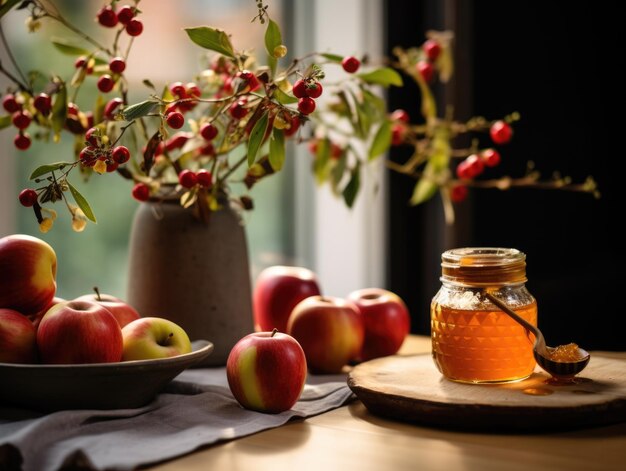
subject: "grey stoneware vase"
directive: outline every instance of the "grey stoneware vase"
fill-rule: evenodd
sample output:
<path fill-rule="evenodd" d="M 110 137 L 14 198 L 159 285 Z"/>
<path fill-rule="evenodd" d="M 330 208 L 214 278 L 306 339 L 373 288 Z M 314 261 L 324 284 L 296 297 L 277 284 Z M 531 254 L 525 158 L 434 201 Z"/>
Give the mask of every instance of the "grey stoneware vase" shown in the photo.
<path fill-rule="evenodd" d="M 161 317 L 169 319 L 181 326 L 188 334 L 191 340 L 205 339 L 214 343 L 214 352 L 199 366 L 224 366 L 231 349 L 237 341 L 254 330 L 251 301 L 251 285 L 246 235 L 238 214 L 229 207 L 211 213 L 207 223 L 195 218 L 191 210 L 182 208 L 177 201 L 159 203 L 143 202 L 135 213 L 130 236 L 129 273 L 127 300 L 143 317 Z"/>

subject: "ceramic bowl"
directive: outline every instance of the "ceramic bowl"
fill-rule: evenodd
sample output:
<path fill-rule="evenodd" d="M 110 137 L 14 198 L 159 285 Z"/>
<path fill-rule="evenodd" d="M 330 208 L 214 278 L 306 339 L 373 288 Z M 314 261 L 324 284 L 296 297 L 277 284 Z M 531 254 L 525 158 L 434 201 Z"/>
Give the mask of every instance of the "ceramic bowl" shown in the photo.
<path fill-rule="evenodd" d="M 112 363 L 66 365 L 20 364 L 0 363 L 0 404 L 47 411 L 70 409 L 121 409 L 141 407 L 151 402 L 160 391 L 175 377 L 184 370 L 204 360 L 213 350 L 213 344 L 205 340 L 199 340 L 192 343 L 192 352 L 174 357 L 163 359 L 141 360 Z"/>

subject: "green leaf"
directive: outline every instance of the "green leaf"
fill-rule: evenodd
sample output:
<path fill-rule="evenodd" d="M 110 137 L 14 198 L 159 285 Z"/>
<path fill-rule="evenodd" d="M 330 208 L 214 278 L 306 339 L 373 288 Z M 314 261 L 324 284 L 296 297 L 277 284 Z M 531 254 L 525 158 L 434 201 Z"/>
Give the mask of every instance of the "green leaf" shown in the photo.
<path fill-rule="evenodd" d="M 280 29 L 277 23 L 270 19 L 268 23 L 264 38 L 265 42 L 265 46 L 268 53 L 270 57 L 274 57 L 274 51 L 276 47 L 282 45 L 282 37 Z"/>
<path fill-rule="evenodd" d="M 66 181 L 72 195 L 76 203 L 81 210 L 88 219 L 95 223 L 97 222 L 93 212 L 89 204 L 82 194 L 68 181 Z"/>
<path fill-rule="evenodd" d="M 346 168 L 347 164 L 347 153 L 344 152 L 341 156 L 335 163 L 331 171 L 331 185 L 334 193 L 338 194 L 338 187 L 340 183 L 343 178 Z"/>
<path fill-rule="evenodd" d="M 330 61 L 340 63 L 342 62 L 344 57 L 339 55 L 328 53 L 322 53 L 320 55 Z"/>
<path fill-rule="evenodd" d="M 374 159 L 388 150 L 391 144 L 392 138 L 392 126 L 390 120 L 385 120 L 379 128 L 374 138 L 371 146 L 369 150 L 368 160 L 370 161 Z"/>
<path fill-rule="evenodd" d="M 12 116 L 10 115 L 2 115 L 4 116 L 0 116 L 0 129 L 3 129 L 11 125 L 12 123 Z"/>
<path fill-rule="evenodd" d="M 29 178 L 31 180 L 33 180 L 52 171 L 61 169 L 69 165 L 73 164 L 70 162 L 55 162 L 57 163 L 47 164 L 37 167 L 31 174 Z"/>
<path fill-rule="evenodd" d="M 411 205 L 418 205 L 432 198 L 436 194 L 438 187 L 435 183 L 425 178 L 421 178 L 415 186 L 410 202 Z"/>
<path fill-rule="evenodd" d="M 250 134 L 248 142 L 247 151 L 248 167 L 251 167 L 254 163 L 259 150 L 262 144 L 268 124 L 268 113 L 266 110 L 255 124 Z"/>
<path fill-rule="evenodd" d="M 274 94 L 273 95 L 279 103 L 286 105 L 288 104 L 292 104 L 298 102 L 298 99 L 292 96 L 291 96 L 284 92 L 279 88 L 275 88 L 274 90 Z"/>
<path fill-rule="evenodd" d="M 203 48 L 209 49 L 229 57 L 235 58 L 233 47 L 228 36 L 224 31 L 206 26 L 201 27 L 187 28 L 185 30 L 192 41 Z"/>
<path fill-rule="evenodd" d="M 66 39 L 62 38 L 54 37 L 51 40 L 54 47 L 62 53 L 68 55 L 75 56 L 79 56 L 83 55 L 86 56 L 90 54 L 90 51 L 87 50 L 80 46 L 75 45 Z"/>
<path fill-rule="evenodd" d="M 155 107 L 160 103 L 155 100 L 146 100 L 127 107 L 121 112 L 124 120 L 129 121 L 142 117 L 152 112 Z"/>
<path fill-rule="evenodd" d="M 403 84 L 402 78 L 398 72 L 390 68 L 384 67 L 386 68 L 381 68 L 365 73 L 357 74 L 357 76 L 367 83 L 378 84 L 387 87 L 391 85 L 398 86 L 402 86 Z"/>
<path fill-rule="evenodd" d="M 317 184 L 322 184 L 327 179 L 329 167 L 328 163 L 330 158 L 331 149 L 330 140 L 327 138 L 318 141 L 317 150 L 314 161 L 313 170 L 316 180 Z"/>
<path fill-rule="evenodd" d="M 343 192 L 344 201 L 349 208 L 352 208 L 359 190 L 360 184 L 360 161 L 357 162 L 356 166 L 352 169 L 351 176 L 350 180 L 344 189 Z"/>
<path fill-rule="evenodd" d="M 11 8 L 21 1 L 22 0 L 7 0 L 3 2 L 2 1 L 2 6 L 0 6 L 0 18 L 10 11 Z"/>
<path fill-rule="evenodd" d="M 285 145 L 284 134 L 282 130 L 274 128 L 272 135 L 269 145 L 269 162 L 273 170 L 277 172 L 281 170 L 283 166 L 285 158 Z"/>
<path fill-rule="evenodd" d="M 59 136 L 66 123 L 67 115 L 67 89 L 64 82 L 60 82 L 58 90 L 55 95 L 55 99 L 52 108 L 51 125 L 56 137 Z"/>

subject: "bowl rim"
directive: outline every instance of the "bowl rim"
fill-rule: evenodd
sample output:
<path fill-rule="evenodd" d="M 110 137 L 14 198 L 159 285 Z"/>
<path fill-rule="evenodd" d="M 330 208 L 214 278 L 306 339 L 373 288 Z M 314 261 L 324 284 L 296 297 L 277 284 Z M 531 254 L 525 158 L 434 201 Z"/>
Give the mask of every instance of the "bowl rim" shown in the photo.
<path fill-rule="evenodd" d="M 70 370 L 74 371 L 84 369 L 86 370 L 95 368 L 105 370 L 117 370 L 132 369 L 138 367 L 160 366 L 191 362 L 197 359 L 201 359 L 211 353 L 214 347 L 213 343 L 207 340 L 196 340 L 192 342 L 192 351 L 187 353 L 171 357 L 164 358 L 137 360 L 133 360 L 105 363 L 58 364 L 26 363 L 4 363 L 0 362 L 0 368 L 5 369 L 36 370 L 43 370 L 47 371 L 58 370 Z"/>

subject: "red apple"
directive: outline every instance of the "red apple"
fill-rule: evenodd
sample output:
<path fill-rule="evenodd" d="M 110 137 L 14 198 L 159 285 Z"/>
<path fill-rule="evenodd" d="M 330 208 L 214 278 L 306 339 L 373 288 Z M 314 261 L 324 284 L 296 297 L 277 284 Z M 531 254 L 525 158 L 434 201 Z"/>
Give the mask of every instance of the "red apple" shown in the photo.
<path fill-rule="evenodd" d="M 35 332 L 35 328 L 30 320 L 19 312 L 9 309 L 0 309 L 0 362 L 5 363 L 35 363 L 37 359 L 37 349 Z"/>
<path fill-rule="evenodd" d="M 17 234 L 4 237 L 0 239 L 0 307 L 16 310 L 26 316 L 35 314 L 43 310 L 51 302 L 56 290 L 56 276 L 57 260 L 56 255 L 52 247 L 42 240 L 28 235 Z"/>
<path fill-rule="evenodd" d="M 95 303 L 86 301 L 68 301 L 56 305 L 47 312 L 42 319 L 37 330 L 37 343 L 42 362 L 49 364 L 108 363 L 121 361 L 123 345 L 121 329 L 117 321 L 107 309 Z"/>
<path fill-rule="evenodd" d="M 62 302 L 66 302 L 66 300 L 60 297 L 54 296 L 50 303 L 42 310 L 36 314 L 28 316 L 31 321 L 36 329 L 37 329 L 41 320 L 47 311 L 57 304 Z"/>
<path fill-rule="evenodd" d="M 299 398 L 303 390 L 307 373 L 307 364 L 304 352 L 299 343 L 292 337 L 283 333 L 278 333 L 275 328 L 273 332 L 260 332 L 249 334 L 236 343 L 229 355 L 226 368 L 229 386 L 235 398 L 245 408 L 262 412 L 273 413 L 278 413 L 292 408 Z"/>
<path fill-rule="evenodd" d="M 380 288 L 368 288 L 355 291 L 348 295 L 348 299 L 356 305 L 362 318 L 365 331 L 365 336 L 360 358 L 364 361 L 371 359 L 396 354 L 410 330 L 410 318 L 408 310 L 401 298 L 394 293 Z"/>
<path fill-rule="evenodd" d="M 177 324 L 167 319 L 156 317 L 147 317 L 133 320 L 122 329 L 123 345 L 122 361 L 168 358 L 192 352 L 191 342 L 186 332 Z"/>
<path fill-rule="evenodd" d="M 78 301 L 89 301 L 94 302 L 106 308 L 117 320 L 121 328 L 133 321 L 140 318 L 139 313 L 131 306 L 120 299 L 108 294 L 102 294 L 94 287 L 95 293 L 91 294 L 86 294 L 75 299 Z"/>
<path fill-rule="evenodd" d="M 288 325 L 287 332 L 299 342 L 305 353 L 309 369 L 314 373 L 338 373 L 342 371 L 343 366 L 358 358 L 363 344 L 364 334 L 364 327 L 356 306 L 344 299 L 326 296 L 312 296 L 300 302 L 293 310 Z"/>
<path fill-rule="evenodd" d="M 315 274 L 311 270 L 301 267 L 279 266 L 271 266 L 261 272 L 257 279 L 253 295 L 255 330 L 260 331 L 271 331 L 275 328 L 282 332 L 286 331 L 288 319 L 294 307 L 301 301 L 310 296 L 319 295 L 320 291 Z"/>

